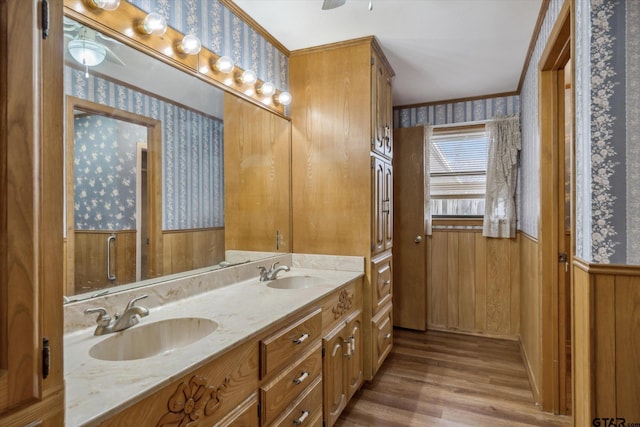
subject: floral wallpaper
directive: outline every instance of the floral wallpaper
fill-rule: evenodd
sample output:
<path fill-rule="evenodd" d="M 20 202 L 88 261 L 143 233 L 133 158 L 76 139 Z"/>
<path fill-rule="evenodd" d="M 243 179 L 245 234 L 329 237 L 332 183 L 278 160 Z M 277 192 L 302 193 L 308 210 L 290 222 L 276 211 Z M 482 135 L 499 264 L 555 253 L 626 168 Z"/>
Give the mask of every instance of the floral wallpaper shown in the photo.
<path fill-rule="evenodd" d="M 162 123 L 163 229 L 168 230 L 219 227 L 224 225 L 223 121 L 176 105 L 93 75 L 86 78 L 83 71 L 64 66 L 64 85 L 66 94 L 155 119 Z M 104 153 L 95 152 L 89 155 L 100 158 Z"/>
<path fill-rule="evenodd" d="M 185 34 L 194 34 L 200 38 L 202 45 L 219 55 L 226 55 L 232 58 L 237 65 L 244 69 L 251 69 L 256 72 L 259 78 L 264 81 L 272 81 L 280 90 L 288 90 L 288 57 L 269 42 L 254 29 L 234 14 L 218 0 L 130 0 L 130 3 L 147 12 L 157 12 L 164 16 L 170 26 Z"/>
<path fill-rule="evenodd" d="M 101 116 L 88 115 L 75 118 L 74 135 L 74 189 L 75 229 L 80 230 L 103 230 L 108 231 L 136 229 L 136 150 L 137 142 L 146 142 L 147 138 L 145 127 Z"/>
<path fill-rule="evenodd" d="M 499 115 L 510 115 L 519 113 L 520 109 L 520 101 L 518 95 L 509 96 L 491 97 L 481 99 L 461 102 L 447 103 L 415 107 L 403 108 L 394 108 L 394 127 L 411 127 L 425 124 L 438 125 L 469 122 L 487 120 Z"/>

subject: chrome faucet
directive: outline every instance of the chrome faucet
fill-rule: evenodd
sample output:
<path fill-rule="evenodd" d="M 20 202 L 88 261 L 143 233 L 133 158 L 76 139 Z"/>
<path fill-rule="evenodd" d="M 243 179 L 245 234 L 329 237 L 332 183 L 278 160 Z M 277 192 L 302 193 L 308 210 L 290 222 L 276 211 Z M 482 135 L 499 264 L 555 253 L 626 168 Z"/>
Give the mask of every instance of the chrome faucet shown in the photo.
<path fill-rule="evenodd" d="M 127 305 L 122 315 L 116 313 L 112 318 L 103 307 L 93 308 L 89 308 L 84 311 L 85 314 L 89 314 L 98 313 L 97 322 L 97 326 L 94 332 L 95 336 L 103 335 L 109 333 L 121 331 L 135 325 L 139 322 L 139 318 L 147 316 L 149 314 L 149 310 L 145 307 L 135 305 L 136 302 L 140 300 L 148 297 L 148 295 L 142 295 L 132 299 Z"/>
<path fill-rule="evenodd" d="M 260 281 L 268 281 L 276 279 L 277 275 L 280 271 L 286 271 L 286 272 L 290 271 L 290 267 L 283 265 L 276 268 L 276 267 L 279 262 L 274 262 L 269 271 L 263 266 L 259 266 L 260 274 Z"/>

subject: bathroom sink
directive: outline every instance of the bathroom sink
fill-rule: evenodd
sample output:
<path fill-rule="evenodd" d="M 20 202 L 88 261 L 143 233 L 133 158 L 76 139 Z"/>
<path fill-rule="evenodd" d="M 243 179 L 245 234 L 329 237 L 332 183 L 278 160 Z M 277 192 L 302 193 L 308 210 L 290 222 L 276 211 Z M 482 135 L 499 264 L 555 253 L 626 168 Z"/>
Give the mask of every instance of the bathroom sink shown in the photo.
<path fill-rule="evenodd" d="M 311 276 L 284 276 L 268 282 L 266 286 L 277 289 L 299 289 L 311 287 L 326 284 L 326 280 L 319 277 Z"/>
<path fill-rule="evenodd" d="M 136 327 L 119 332 L 96 344 L 89 351 L 90 356 L 97 359 L 111 361 L 121 361 L 147 358 L 179 348 L 195 342 L 209 335 L 217 329 L 218 324 L 212 320 L 201 318 L 172 318 L 152 323 L 142 324 Z"/>

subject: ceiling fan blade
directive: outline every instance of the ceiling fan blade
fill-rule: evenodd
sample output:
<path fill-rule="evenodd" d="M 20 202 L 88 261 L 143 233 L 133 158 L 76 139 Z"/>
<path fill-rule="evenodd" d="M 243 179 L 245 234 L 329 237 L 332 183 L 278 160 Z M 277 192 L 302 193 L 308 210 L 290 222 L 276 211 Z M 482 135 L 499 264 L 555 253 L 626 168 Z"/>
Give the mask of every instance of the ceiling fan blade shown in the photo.
<path fill-rule="evenodd" d="M 336 8 L 341 6 L 345 4 L 347 0 L 324 0 L 322 7 L 322 10 L 327 10 Z"/>

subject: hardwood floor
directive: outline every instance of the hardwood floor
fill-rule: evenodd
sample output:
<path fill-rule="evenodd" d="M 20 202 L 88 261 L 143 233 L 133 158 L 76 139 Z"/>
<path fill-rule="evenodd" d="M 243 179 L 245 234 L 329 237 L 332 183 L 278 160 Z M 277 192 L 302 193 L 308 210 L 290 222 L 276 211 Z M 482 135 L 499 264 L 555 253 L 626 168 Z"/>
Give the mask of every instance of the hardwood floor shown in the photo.
<path fill-rule="evenodd" d="M 544 413 L 534 403 L 518 342 L 440 332 L 419 332 L 400 329 L 394 329 L 394 348 L 373 381 L 364 384 L 360 391 L 354 396 L 334 426 L 340 427 L 363 426 L 520 426 L 571 426 L 571 418 Z"/>

